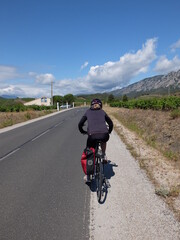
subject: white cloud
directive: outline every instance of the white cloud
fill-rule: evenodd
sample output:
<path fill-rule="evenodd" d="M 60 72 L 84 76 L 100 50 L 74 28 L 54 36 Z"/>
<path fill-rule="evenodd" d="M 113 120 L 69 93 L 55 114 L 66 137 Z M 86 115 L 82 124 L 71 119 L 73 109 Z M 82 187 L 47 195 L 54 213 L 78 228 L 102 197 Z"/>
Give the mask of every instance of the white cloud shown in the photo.
<path fill-rule="evenodd" d="M 50 88 L 43 88 L 38 87 L 35 85 L 30 85 L 32 86 L 26 85 L 2 85 L 0 89 L 0 96 L 3 95 L 11 95 L 19 97 L 38 97 L 45 96 L 50 97 Z"/>
<path fill-rule="evenodd" d="M 175 56 L 172 60 L 168 60 L 166 56 L 164 55 L 165 56 L 161 56 L 156 64 L 155 68 L 154 70 L 159 73 L 161 74 L 165 74 L 172 71 L 176 71 L 180 69 L 180 58 L 179 60 L 178 56 Z"/>
<path fill-rule="evenodd" d="M 46 96 L 50 96 L 50 86 L 46 86 L 47 83 L 47 85 L 51 83 L 55 79 L 53 75 L 49 73 L 45 74 L 38 74 L 34 72 L 30 72 L 27 74 L 18 74 L 15 67 L 11 67 L 2 65 L 0 65 L 0 78 L 1 82 L 0 87 L 0 96 L 3 95 L 11 95 L 21 97 L 40 97 L 45 95 Z M 12 84 L 8 84 L 7 81 L 6 82 L 6 85 L 3 81 L 17 78 L 17 77 L 22 78 L 23 75 L 27 78 L 31 77 L 36 80 L 36 83 L 32 84 L 28 84 L 28 80 L 25 85 L 16 83 Z"/>
<path fill-rule="evenodd" d="M 22 94 L 24 94 L 24 92 L 20 87 L 12 85 L 7 85 L 2 87 L 1 85 L 0 91 L 0 95 L 14 95 L 18 96 Z"/>
<path fill-rule="evenodd" d="M 156 53 L 155 51 L 157 38 L 147 40 L 145 44 L 143 45 L 141 49 L 134 53 L 128 53 L 121 57 L 119 61 L 115 62 L 110 61 L 102 65 L 92 66 L 89 71 L 87 75 L 83 78 L 63 80 L 59 80 L 56 84 L 56 87 L 59 87 L 63 93 L 71 92 L 75 94 L 82 93 L 87 93 L 98 92 L 109 91 L 114 88 L 119 87 L 119 88 L 123 86 L 128 85 L 133 77 L 137 76 L 138 74 L 143 73 L 147 71 L 150 64 L 156 57 Z"/>
<path fill-rule="evenodd" d="M 16 84 L 1 83 L 0 86 L 0 96 L 3 95 L 11 95 L 19 97 L 38 97 L 45 96 L 50 97 L 51 93 L 51 88 L 48 84 L 52 82 L 50 81 L 55 79 L 53 75 L 48 73 L 48 74 L 38 74 L 34 72 L 30 72 L 25 76 L 29 77 L 28 76 L 32 77 L 36 80 L 34 84 L 28 84 L 28 82 L 25 84 L 20 84 L 16 83 Z"/>
<path fill-rule="evenodd" d="M 55 86 L 56 92 L 59 92 L 60 95 L 62 95 L 70 93 L 74 94 L 85 93 L 92 93 L 94 90 L 90 83 L 87 81 L 86 77 L 84 78 L 80 78 L 73 80 L 75 79 L 66 79 L 58 81 L 56 81 Z"/>
<path fill-rule="evenodd" d="M 82 70 L 87 67 L 89 63 L 87 61 L 81 66 L 81 70 Z"/>
<path fill-rule="evenodd" d="M 171 45 L 171 49 L 173 53 L 174 51 L 175 53 L 176 49 L 180 48 L 180 38 L 178 41 Z"/>
<path fill-rule="evenodd" d="M 54 82 L 55 78 L 52 74 L 48 73 L 44 74 L 36 75 L 36 81 L 37 83 L 46 84 L 50 84 L 53 80 Z"/>
<path fill-rule="evenodd" d="M 37 73 L 33 72 L 29 72 L 28 74 L 30 77 L 34 77 L 37 76 Z"/>
<path fill-rule="evenodd" d="M 109 91 L 116 88 L 120 88 L 129 84 L 133 77 L 137 76 L 139 74 L 144 73 L 148 71 L 149 66 L 156 57 L 156 45 L 157 39 L 153 38 L 146 41 L 147 42 L 141 46 L 143 47 L 135 52 L 126 53 L 125 55 L 121 56 L 119 60 L 115 62 L 110 61 L 105 63 L 101 65 L 92 66 L 86 76 L 74 79 L 65 79 L 57 81 L 54 76 L 50 73 L 42 74 L 38 74 L 33 72 L 29 72 L 29 76 L 34 78 L 36 83 L 32 86 L 24 85 L 20 85 L 6 87 L 1 88 L 0 95 L 4 94 L 4 92 L 12 92 L 18 96 L 38 97 L 43 95 L 50 96 L 50 89 L 48 85 L 54 80 L 54 95 L 58 94 L 63 95 L 69 93 L 75 94 L 84 93 L 89 93 L 102 92 Z M 88 62 L 86 62 L 81 66 L 88 66 Z M 15 68 L 14 71 L 13 73 L 16 73 Z"/>
<path fill-rule="evenodd" d="M 3 81 L 13 79 L 18 77 L 19 76 L 17 72 L 15 67 L 3 65 L 0 65 L 0 81 Z"/>

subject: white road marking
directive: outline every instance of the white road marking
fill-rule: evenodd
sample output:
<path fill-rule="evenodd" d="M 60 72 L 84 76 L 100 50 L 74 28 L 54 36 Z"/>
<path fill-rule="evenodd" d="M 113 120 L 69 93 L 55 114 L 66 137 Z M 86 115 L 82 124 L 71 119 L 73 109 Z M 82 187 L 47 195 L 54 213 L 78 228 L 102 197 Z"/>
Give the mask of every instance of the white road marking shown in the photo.
<path fill-rule="evenodd" d="M 45 134 L 50 131 L 49 129 L 47 130 L 34 138 L 31 140 L 32 142 L 36 140 Z"/>
<path fill-rule="evenodd" d="M 13 154 L 19 150 L 21 149 L 19 148 L 16 149 L 4 156 L 5 157 L 0 158 L 0 162 L 1 161 Z"/>
<path fill-rule="evenodd" d="M 52 129 L 57 127 L 63 123 L 64 122 L 61 122 L 57 124 L 52 128 L 45 131 L 34 138 L 32 140 L 28 141 L 16 149 L 4 156 L 0 158 L 0 162 L 1 161 L 8 157 L 16 152 L 21 149 L 21 146 L 23 146 L 27 143 L 31 141 L 32 142 L 36 140 L 47 133 Z"/>
<path fill-rule="evenodd" d="M 55 128 L 62 124 L 64 122 L 61 122 L 57 124 L 53 127 Z"/>
<path fill-rule="evenodd" d="M 0 129 L 0 134 L 6 132 L 17 128 L 23 126 L 27 125 L 34 122 L 39 121 L 43 119 L 51 117 L 55 115 L 63 113 L 63 112 L 75 109 L 76 108 L 68 108 L 70 109 L 65 109 L 58 112 L 53 113 L 37 118 L 26 121 L 27 122 L 18 123 L 12 126 L 7 127 Z"/>

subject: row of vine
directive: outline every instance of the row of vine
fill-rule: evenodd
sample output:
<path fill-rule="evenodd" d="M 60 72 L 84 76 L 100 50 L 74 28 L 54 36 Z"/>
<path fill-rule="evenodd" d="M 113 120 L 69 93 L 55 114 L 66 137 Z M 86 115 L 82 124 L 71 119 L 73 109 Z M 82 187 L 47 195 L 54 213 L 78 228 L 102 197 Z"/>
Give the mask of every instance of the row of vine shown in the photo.
<path fill-rule="evenodd" d="M 122 107 L 132 109 L 136 108 L 140 109 L 144 109 L 163 110 L 171 110 L 178 109 L 180 106 L 180 97 L 172 96 L 168 97 L 157 98 L 141 99 L 132 99 L 125 101 L 120 101 L 122 100 L 111 102 L 110 105 L 112 107 Z"/>

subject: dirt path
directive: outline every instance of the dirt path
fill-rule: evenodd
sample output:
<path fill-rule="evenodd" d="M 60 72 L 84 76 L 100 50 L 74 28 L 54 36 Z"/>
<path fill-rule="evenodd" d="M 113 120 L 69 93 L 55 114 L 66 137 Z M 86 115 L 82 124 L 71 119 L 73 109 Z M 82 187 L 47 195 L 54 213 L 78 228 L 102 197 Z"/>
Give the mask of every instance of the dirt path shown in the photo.
<path fill-rule="evenodd" d="M 108 144 L 107 153 L 110 162 L 108 167 L 111 172 L 109 176 L 109 181 L 111 185 L 111 188 L 109 188 L 107 198 L 104 204 L 98 204 L 96 197 L 96 193 L 92 191 L 91 198 L 90 236 L 90 239 L 117 240 L 147 239 L 160 240 L 176 240 L 180 239 L 180 224 L 175 219 L 172 212 L 168 208 L 164 201 L 158 197 L 155 193 L 154 187 L 138 164 L 126 148 L 126 147 L 117 134 L 114 131 Z M 118 167 L 113 166 L 112 162 L 116 163 Z"/>

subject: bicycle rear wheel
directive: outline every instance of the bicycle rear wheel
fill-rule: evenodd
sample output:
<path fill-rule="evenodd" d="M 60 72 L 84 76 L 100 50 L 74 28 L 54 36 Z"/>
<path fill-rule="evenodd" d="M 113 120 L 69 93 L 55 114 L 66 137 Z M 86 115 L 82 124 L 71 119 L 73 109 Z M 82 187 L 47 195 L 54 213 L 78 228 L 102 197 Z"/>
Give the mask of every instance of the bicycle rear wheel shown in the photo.
<path fill-rule="evenodd" d="M 102 193 L 103 177 L 103 166 L 101 162 L 99 162 L 98 166 L 98 170 L 96 176 L 96 181 L 97 197 L 99 203 L 101 201 Z"/>

